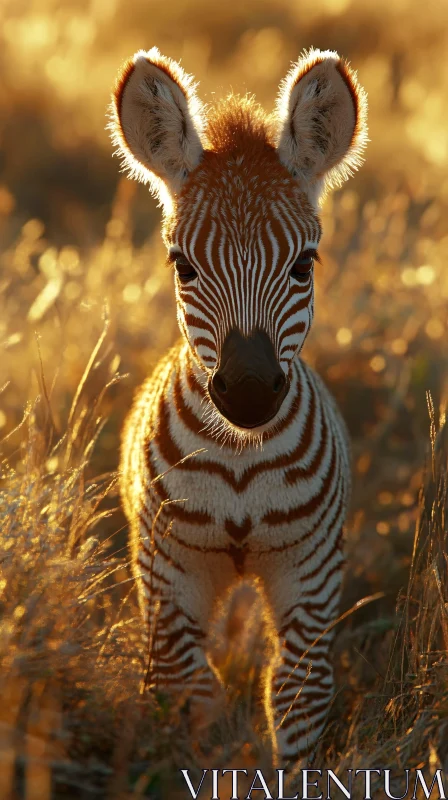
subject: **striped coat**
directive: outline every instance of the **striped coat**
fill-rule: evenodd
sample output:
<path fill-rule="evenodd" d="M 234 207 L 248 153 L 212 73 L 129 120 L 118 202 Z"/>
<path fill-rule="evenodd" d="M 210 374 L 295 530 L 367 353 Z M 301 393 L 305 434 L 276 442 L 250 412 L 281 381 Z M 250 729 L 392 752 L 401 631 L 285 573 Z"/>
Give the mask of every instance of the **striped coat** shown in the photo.
<path fill-rule="evenodd" d="M 328 390 L 299 356 L 314 312 L 313 273 L 321 231 L 316 203 L 324 188 L 346 177 L 359 161 L 366 136 L 366 100 L 354 74 L 336 54 L 313 51 L 295 65 L 282 86 L 275 120 L 268 121 L 253 101 L 230 98 L 205 120 L 190 79 L 172 62 L 154 50 L 136 55 L 122 70 L 114 95 L 111 124 L 116 145 L 134 174 L 150 183 L 165 205 L 164 237 L 174 272 L 181 339 L 139 391 L 125 426 L 122 453 L 122 497 L 130 525 L 134 568 L 147 635 L 149 680 L 175 695 L 187 688 L 198 702 L 209 702 L 214 695 L 217 670 L 207 651 L 215 617 L 227 599 L 247 590 L 254 604 L 261 604 L 275 645 L 266 670 L 265 712 L 281 759 L 295 758 L 308 752 L 319 736 L 331 701 L 333 681 L 327 628 L 337 615 L 343 561 L 341 540 L 350 487 L 349 455 L 345 425 Z M 306 659 L 300 657 L 318 639 Z"/>

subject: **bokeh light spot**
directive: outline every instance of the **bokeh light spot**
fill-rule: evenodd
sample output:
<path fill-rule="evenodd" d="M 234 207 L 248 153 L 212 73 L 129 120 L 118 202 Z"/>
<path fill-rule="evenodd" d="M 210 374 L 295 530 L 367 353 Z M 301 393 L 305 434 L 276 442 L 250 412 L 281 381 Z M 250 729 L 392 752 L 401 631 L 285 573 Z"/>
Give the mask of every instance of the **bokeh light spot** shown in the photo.
<path fill-rule="evenodd" d="M 372 370 L 377 373 L 381 372 L 385 369 L 386 365 L 385 358 L 381 355 L 375 355 L 370 361 L 370 365 Z"/>
<path fill-rule="evenodd" d="M 408 346 L 407 342 L 404 338 L 400 337 L 393 340 L 391 344 L 391 351 L 396 355 L 403 355 L 407 352 Z"/>
<path fill-rule="evenodd" d="M 440 319 L 434 318 L 428 321 L 425 327 L 425 331 L 429 338 L 436 340 L 442 338 L 446 332 L 446 325 L 444 325 Z"/>
<path fill-rule="evenodd" d="M 350 344 L 352 340 L 352 333 L 350 329 L 346 328 L 340 328 L 336 334 L 336 339 L 338 343 L 341 347 L 346 346 Z"/>
<path fill-rule="evenodd" d="M 142 291 L 141 287 L 138 284 L 132 283 L 126 286 L 123 291 L 123 299 L 126 303 L 131 304 L 136 303 L 139 299 L 141 295 Z"/>
<path fill-rule="evenodd" d="M 427 265 L 421 265 L 417 270 L 416 275 L 418 283 L 425 285 L 430 285 L 434 281 L 435 277 L 435 271 L 433 266 Z"/>
<path fill-rule="evenodd" d="M 407 267 L 402 270 L 401 275 L 401 280 L 404 285 L 408 287 L 414 287 L 417 283 L 417 278 L 416 269 L 411 267 Z"/>
<path fill-rule="evenodd" d="M 384 536 L 388 535 L 390 532 L 390 524 L 384 521 L 379 521 L 376 526 L 376 530 L 379 535 Z"/>

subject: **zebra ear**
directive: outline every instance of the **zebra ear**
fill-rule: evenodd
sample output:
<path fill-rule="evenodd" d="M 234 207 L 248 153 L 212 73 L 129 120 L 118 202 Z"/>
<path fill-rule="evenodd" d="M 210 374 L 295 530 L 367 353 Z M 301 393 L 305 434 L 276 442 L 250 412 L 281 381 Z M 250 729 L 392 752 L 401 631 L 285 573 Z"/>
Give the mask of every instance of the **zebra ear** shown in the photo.
<path fill-rule="evenodd" d="M 149 184 L 152 191 L 166 206 L 170 201 L 170 196 L 179 192 L 187 176 L 200 162 L 203 152 L 201 137 L 203 123 L 201 114 L 202 106 L 196 94 L 193 79 L 185 73 L 178 63 L 160 54 L 156 47 L 147 52 L 140 51 L 124 64 L 118 76 L 112 99 L 109 128 L 112 135 L 112 140 L 122 158 L 123 167 L 128 170 L 130 176 Z"/>
<path fill-rule="evenodd" d="M 338 186 L 350 176 L 362 163 L 364 149 L 367 142 L 367 99 L 365 91 L 358 83 L 356 73 L 333 51 L 313 50 L 306 53 L 292 68 L 280 86 L 277 104 L 277 146 L 280 160 L 306 189 L 312 200 L 316 203 L 324 190 Z"/>

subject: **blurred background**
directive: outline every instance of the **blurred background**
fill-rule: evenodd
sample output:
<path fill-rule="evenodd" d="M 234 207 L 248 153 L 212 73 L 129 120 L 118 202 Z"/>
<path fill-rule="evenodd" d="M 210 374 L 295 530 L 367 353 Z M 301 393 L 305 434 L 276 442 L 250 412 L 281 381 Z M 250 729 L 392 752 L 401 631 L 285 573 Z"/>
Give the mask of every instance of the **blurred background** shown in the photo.
<path fill-rule="evenodd" d="M 21 420 L 45 386 L 51 401 L 52 431 L 63 437 L 76 389 L 102 329 L 105 302 L 110 310 L 106 373 L 93 362 L 86 396 L 96 397 L 117 369 L 124 377 L 110 388 L 101 405 L 107 422 L 100 428 L 88 471 L 89 477 L 113 473 L 117 466 L 120 429 L 135 389 L 178 335 L 172 284 L 159 233 L 161 213 L 146 188 L 121 177 L 105 127 L 111 88 L 119 65 L 137 50 L 156 46 L 197 77 L 201 98 L 208 104 L 230 92 L 253 93 L 269 112 L 280 81 L 305 47 L 333 48 L 350 60 L 368 94 L 370 139 L 363 168 L 344 187 L 326 200 L 323 211 L 322 265 L 317 265 L 316 321 L 303 355 L 318 369 L 338 399 L 353 438 L 354 491 L 347 541 L 349 563 L 345 607 L 371 591 L 386 591 L 384 600 L 358 614 L 356 626 L 382 619 L 380 629 L 370 628 L 366 654 L 379 653 L 393 629 L 397 593 L 407 583 L 430 427 L 426 392 L 431 391 L 436 427 L 447 389 L 448 231 L 448 62 L 448 4 L 437 0 L 230 0 L 224 4 L 199 0 L 4 0 L 0 4 L 0 417 L 3 475 L 25 476 Z M 345 649 L 353 634 L 351 620 L 340 640 L 340 674 L 353 689 L 370 675 L 364 662 Z M 96 535 L 116 548 L 125 546 L 124 520 L 118 510 L 96 524 Z M 60 456 L 45 449 L 42 469 L 51 481 L 61 473 Z"/>

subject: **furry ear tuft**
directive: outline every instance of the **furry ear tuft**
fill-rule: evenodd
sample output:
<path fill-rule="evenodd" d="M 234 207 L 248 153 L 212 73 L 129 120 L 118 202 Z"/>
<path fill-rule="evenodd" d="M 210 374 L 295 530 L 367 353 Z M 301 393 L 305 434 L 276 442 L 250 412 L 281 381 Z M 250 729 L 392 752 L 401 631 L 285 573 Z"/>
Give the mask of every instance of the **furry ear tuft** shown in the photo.
<path fill-rule="evenodd" d="M 341 185 L 363 162 L 363 152 L 368 140 L 367 121 L 367 97 L 363 88 L 359 85 L 356 74 L 336 52 L 312 50 L 303 55 L 290 71 L 280 86 L 276 110 L 277 122 L 277 147 L 280 160 L 304 186 L 313 201 L 317 203 L 322 191 Z"/>
<path fill-rule="evenodd" d="M 185 73 L 178 63 L 164 56 L 154 47 L 148 52 L 140 51 L 124 64 L 118 76 L 110 108 L 110 121 L 108 125 L 116 152 L 121 155 L 123 168 L 129 172 L 130 176 L 149 184 L 151 189 L 165 207 L 169 206 L 171 196 L 179 192 L 187 176 L 200 162 L 203 152 L 201 137 L 203 129 L 202 106 L 196 94 L 193 79 Z"/>

